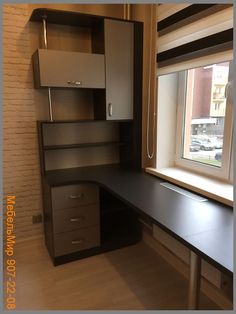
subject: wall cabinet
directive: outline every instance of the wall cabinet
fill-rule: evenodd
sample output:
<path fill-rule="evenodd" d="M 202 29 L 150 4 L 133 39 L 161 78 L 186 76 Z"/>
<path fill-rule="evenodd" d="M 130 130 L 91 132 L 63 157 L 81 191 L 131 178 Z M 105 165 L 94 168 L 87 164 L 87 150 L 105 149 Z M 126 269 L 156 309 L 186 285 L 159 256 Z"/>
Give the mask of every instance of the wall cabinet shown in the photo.
<path fill-rule="evenodd" d="M 137 62 L 138 47 L 143 39 L 139 36 L 135 36 L 141 23 L 136 22 L 119 20 L 94 16 L 86 16 L 82 14 L 78 14 L 78 21 L 76 21 L 76 26 L 81 26 L 91 29 L 91 53 L 63 51 L 48 49 L 39 49 L 34 53 L 33 58 L 34 80 L 36 88 L 43 88 L 47 87 L 54 88 L 89 88 L 94 90 L 93 96 L 94 108 L 94 118 L 105 120 L 124 120 L 133 119 L 134 110 L 135 84 L 135 69 Z M 50 17 L 53 24 L 60 16 L 62 24 L 70 25 L 71 18 L 71 25 L 75 26 L 75 14 L 69 12 L 65 12 L 65 19 L 63 22 L 63 16 L 61 12 L 50 10 L 46 10 L 46 12 L 35 11 L 30 19 L 37 22 L 44 14 L 48 15 L 47 22 L 50 23 Z"/>
<path fill-rule="evenodd" d="M 104 55 L 100 54 L 84 53 L 42 49 L 38 49 L 33 56 L 34 78 L 35 86 L 36 88 L 43 87 L 52 87 L 75 88 L 105 88 L 105 76 Z"/>

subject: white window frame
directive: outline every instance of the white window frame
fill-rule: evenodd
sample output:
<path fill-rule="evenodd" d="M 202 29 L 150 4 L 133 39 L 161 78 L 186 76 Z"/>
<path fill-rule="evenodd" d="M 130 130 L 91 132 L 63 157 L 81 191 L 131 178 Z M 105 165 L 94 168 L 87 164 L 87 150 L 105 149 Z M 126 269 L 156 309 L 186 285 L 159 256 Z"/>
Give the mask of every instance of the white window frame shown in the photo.
<path fill-rule="evenodd" d="M 232 183 L 233 179 L 233 165 L 231 165 L 233 161 L 232 155 L 233 125 L 233 101 L 232 96 L 227 98 L 227 103 L 225 116 L 224 131 L 224 139 L 222 153 L 222 167 L 217 167 L 201 163 L 193 160 L 187 159 L 182 157 L 184 137 L 184 116 L 187 86 L 187 70 L 179 73 L 178 99 L 177 112 L 177 119 L 176 142 L 176 147 L 175 166 L 179 167 L 209 176 L 214 177 L 228 181 Z M 229 81 L 233 79 L 229 73 Z M 233 67 L 231 62 L 230 68 L 232 72 Z"/>

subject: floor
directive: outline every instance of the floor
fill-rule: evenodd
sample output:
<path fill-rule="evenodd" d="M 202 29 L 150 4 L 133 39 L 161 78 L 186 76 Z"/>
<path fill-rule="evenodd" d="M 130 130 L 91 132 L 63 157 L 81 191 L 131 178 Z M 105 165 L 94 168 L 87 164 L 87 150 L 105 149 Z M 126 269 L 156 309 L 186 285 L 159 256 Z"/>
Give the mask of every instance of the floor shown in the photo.
<path fill-rule="evenodd" d="M 16 296 L 17 310 L 131 310 L 186 309 L 187 303 L 187 280 L 143 242 L 121 249 L 55 267 L 52 264 L 45 247 L 42 238 L 15 245 L 15 254 L 17 273 L 17 289 Z M 201 294 L 200 303 L 200 309 L 220 309 L 205 296 Z"/>

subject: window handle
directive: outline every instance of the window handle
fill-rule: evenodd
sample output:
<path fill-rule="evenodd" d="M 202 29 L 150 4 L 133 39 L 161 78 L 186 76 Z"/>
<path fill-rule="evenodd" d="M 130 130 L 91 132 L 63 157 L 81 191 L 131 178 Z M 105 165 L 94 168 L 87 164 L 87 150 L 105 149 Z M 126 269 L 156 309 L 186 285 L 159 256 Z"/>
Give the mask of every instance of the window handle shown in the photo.
<path fill-rule="evenodd" d="M 232 85 L 232 82 L 230 81 L 226 84 L 225 89 L 224 97 L 227 98 L 229 96 L 229 92 Z"/>

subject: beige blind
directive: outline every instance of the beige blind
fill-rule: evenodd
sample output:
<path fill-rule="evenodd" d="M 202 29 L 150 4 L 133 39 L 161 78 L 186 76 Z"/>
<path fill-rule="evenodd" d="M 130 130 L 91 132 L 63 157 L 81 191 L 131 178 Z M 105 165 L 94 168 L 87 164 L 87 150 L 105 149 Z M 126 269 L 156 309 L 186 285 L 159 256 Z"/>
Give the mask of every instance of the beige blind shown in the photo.
<path fill-rule="evenodd" d="M 197 5 L 175 4 L 163 4 L 158 6 L 157 13 L 157 19 L 159 30 L 157 33 L 156 49 L 157 53 L 157 60 L 159 56 L 167 55 L 166 52 L 172 51 L 179 47 L 184 47 L 193 42 L 198 41 L 212 35 L 218 36 L 223 31 L 229 32 L 233 27 L 233 5 L 212 5 L 197 7 Z M 214 62 L 220 62 L 226 60 L 232 60 L 233 56 L 232 42 L 227 42 L 219 45 L 220 49 L 212 49 L 208 51 L 202 49 L 199 53 L 184 54 L 179 58 L 170 58 L 170 60 L 166 62 L 160 61 L 157 64 L 157 75 L 160 75 L 208 64 Z M 189 13 L 192 9 L 192 15 Z M 170 22 L 174 20 L 174 24 Z M 214 44 L 214 39 L 212 43 Z"/>
<path fill-rule="evenodd" d="M 158 6 L 158 14 L 157 18 L 158 22 L 166 18 L 183 9 L 191 5 L 189 4 L 162 4 Z"/>

